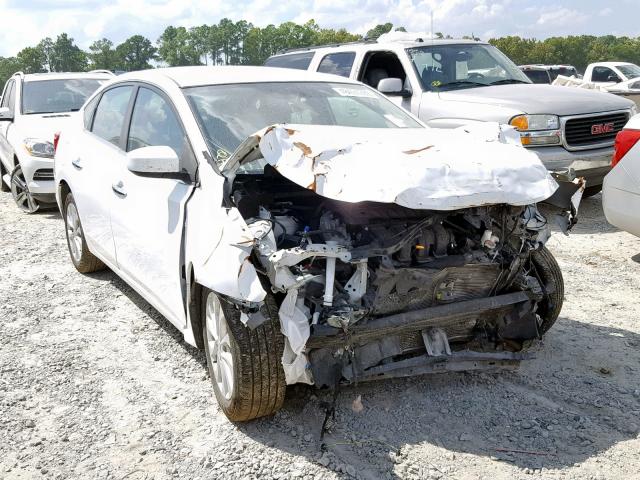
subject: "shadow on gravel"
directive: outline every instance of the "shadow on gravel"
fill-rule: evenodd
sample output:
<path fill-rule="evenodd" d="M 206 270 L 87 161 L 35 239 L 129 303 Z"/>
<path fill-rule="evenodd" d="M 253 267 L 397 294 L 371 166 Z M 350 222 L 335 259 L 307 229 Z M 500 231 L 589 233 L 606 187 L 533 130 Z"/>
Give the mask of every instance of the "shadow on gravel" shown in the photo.
<path fill-rule="evenodd" d="M 631 256 L 632 261 L 637 262 L 635 263 L 640 263 L 640 253 L 637 254 L 632 257 Z"/>
<path fill-rule="evenodd" d="M 173 338 L 182 348 L 206 369 L 206 359 L 203 353 L 185 342 L 183 334 L 160 313 L 123 280 L 112 271 L 107 269 L 96 273 L 88 274 L 91 278 L 111 283 L 115 287 L 124 295 L 139 309 L 144 312 L 164 331 L 157 334 L 166 334 Z"/>
<path fill-rule="evenodd" d="M 637 416 L 640 411 L 640 335 L 624 330 L 599 326 L 561 318 L 541 346 L 534 348 L 537 358 L 522 365 L 520 371 L 486 374 L 451 374 L 385 381 L 342 388 L 339 396 L 336 423 L 325 439 L 332 468 L 349 465 L 363 478 L 455 478 L 455 472 L 441 472 L 442 463 L 454 464 L 460 453 L 474 455 L 524 468 L 562 469 L 585 461 L 638 434 Z M 247 435 L 260 442 L 316 462 L 320 460 L 319 436 L 324 415 L 324 403 L 331 400 L 330 392 L 298 387 L 289 389 L 283 410 L 274 417 L 237 426 Z M 299 424 L 314 435 L 310 443 L 302 440 L 302 433 L 290 434 Z M 362 395 L 363 413 L 353 413 L 352 402 L 358 395 Z M 468 467 L 469 457 L 461 460 Z"/>

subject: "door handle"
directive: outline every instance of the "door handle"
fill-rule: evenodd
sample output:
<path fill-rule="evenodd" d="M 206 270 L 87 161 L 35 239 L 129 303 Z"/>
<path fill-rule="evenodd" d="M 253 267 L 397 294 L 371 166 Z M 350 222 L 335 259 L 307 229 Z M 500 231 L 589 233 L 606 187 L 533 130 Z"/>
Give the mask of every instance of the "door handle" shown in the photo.
<path fill-rule="evenodd" d="M 83 168 L 81 164 L 81 160 L 82 159 L 79 158 L 75 159 L 71 162 L 74 167 L 79 170 L 80 170 Z"/>
<path fill-rule="evenodd" d="M 127 197 L 127 194 L 124 188 L 124 185 L 122 181 L 120 181 L 117 183 L 112 184 L 112 190 L 117 194 L 123 197 Z"/>

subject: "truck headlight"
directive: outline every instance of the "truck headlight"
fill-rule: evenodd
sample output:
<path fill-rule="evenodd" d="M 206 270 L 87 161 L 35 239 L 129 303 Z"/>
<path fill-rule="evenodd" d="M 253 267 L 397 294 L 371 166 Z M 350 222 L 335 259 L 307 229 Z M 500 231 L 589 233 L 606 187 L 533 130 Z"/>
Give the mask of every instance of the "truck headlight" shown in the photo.
<path fill-rule="evenodd" d="M 55 151 L 53 143 L 49 141 L 45 140 L 38 139 L 32 138 L 26 138 L 23 142 L 25 148 L 30 155 L 38 157 L 49 158 L 53 158 Z"/>
<path fill-rule="evenodd" d="M 519 115 L 514 117 L 510 120 L 509 124 L 516 128 L 520 133 L 522 145 L 527 146 L 556 145 L 561 143 L 561 137 L 559 117 L 555 115 Z"/>

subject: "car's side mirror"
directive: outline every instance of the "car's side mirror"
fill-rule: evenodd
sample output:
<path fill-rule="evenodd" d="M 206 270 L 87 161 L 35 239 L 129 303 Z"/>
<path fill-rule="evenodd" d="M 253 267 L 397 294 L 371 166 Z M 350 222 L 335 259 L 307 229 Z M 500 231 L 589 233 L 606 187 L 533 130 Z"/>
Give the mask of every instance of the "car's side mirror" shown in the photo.
<path fill-rule="evenodd" d="M 13 113 L 11 111 L 8 107 L 1 107 L 0 110 L 0 121 L 13 121 L 14 119 Z"/>
<path fill-rule="evenodd" d="M 621 82 L 621 80 L 617 75 L 613 74 L 609 74 L 607 78 L 607 82 L 613 82 L 617 83 Z"/>
<path fill-rule="evenodd" d="M 180 167 L 178 155 L 171 147 L 165 146 L 149 146 L 133 150 L 127 153 L 127 168 L 132 172 L 142 174 L 180 173 Z"/>
<path fill-rule="evenodd" d="M 378 91 L 386 95 L 393 96 L 398 96 L 407 97 L 411 96 L 411 92 L 403 88 L 403 81 L 399 78 L 384 78 L 379 81 L 377 88 Z"/>

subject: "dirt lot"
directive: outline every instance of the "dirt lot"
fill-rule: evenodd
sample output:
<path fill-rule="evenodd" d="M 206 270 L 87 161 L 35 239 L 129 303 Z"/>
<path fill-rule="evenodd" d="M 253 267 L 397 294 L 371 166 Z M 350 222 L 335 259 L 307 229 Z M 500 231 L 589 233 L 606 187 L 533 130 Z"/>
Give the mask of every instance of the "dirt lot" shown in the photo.
<path fill-rule="evenodd" d="M 75 272 L 68 258 L 62 221 L 56 212 L 42 212 L 30 217 L 19 213 L 7 194 L 0 195 L 0 478 L 111 478 L 115 479 L 170 478 L 397 478 L 454 479 L 572 478 L 640 478 L 640 240 L 607 225 L 601 212 L 600 195 L 583 203 L 580 223 L 569 238 L 556 233 L 548 243 L 564 270 L 567 295 L 561 319 L 535 351 L 538 357 L 511 374 L 451 374 L 361 385 L 344 389 L 339 396 L 337 417 L 324 454 L 319 449 L 320 427 L 330 393 L 309 388 L 290 388 L 284 409 L 274 417 L 242 425 L 232 425 L 218 409 L 208 379 L 203 355 L 183 342 L 179 333 L 139 296 L 109 271 L 84 276 Z M 361 394 L 363 412 L 354 413 L 353 400 Z"/>

